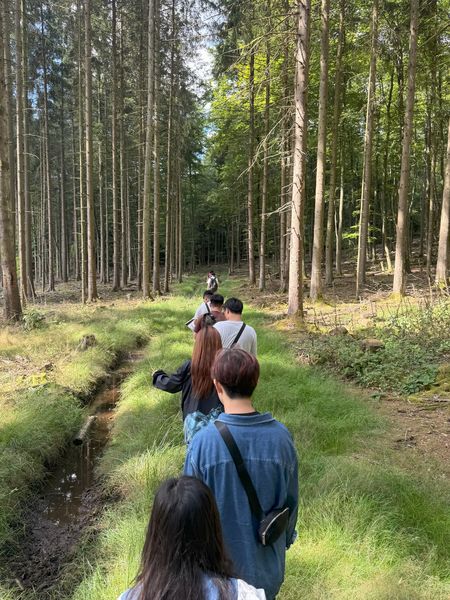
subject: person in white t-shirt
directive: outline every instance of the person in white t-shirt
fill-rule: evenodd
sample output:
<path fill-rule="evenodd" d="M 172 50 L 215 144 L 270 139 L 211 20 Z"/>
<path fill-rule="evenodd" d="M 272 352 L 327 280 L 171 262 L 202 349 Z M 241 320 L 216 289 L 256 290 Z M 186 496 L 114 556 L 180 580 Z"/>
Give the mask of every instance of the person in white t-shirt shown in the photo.
<path fill-rule="evenodd" d="M 236 298 L 230 298 L 223 304 L 223 310 L 226 320 L 215 324 L 214 326 L 219 332 L 221 336 L 223 348 L 229 348 L 233 346 L 239 347 L 256 356 L 257 354 L 257 336 L 255 330 L 250 326 L 246 324 L 242 321 L 243 304 L 242 301 Z"/>
<path fill-rule="evenodd" d="M 192 319 L 186 323 L 186 326 L 194 332 L 195 332 L 195 321 L 200 317 L 206 314 L 212 312 L 209 304 L 211 298 L 214 294 L 211 290 L 206 290 L 203 294 L 203 301 L 197 309 Z"/>

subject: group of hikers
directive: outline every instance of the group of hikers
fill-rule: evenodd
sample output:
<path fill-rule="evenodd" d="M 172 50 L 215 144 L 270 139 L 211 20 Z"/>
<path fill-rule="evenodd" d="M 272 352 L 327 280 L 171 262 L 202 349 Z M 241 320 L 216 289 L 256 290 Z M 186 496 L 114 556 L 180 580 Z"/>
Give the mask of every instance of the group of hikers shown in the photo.
<path fill-rule="evenodd" d="M 225 298 L 214 290 L 206 290 L 193 319 L 187 323 L 195 337 L 192 357 L 171 374 L 158 370 L 153 375 L 153 386 L 171 393 L 181 392 L 181 404 L 187 448 L 183 476 L 165 481 L 156 493 L 139 569 L 134 586 L 121 595 L 119 600 L 274 600 L 284 579 L 286 550 L 295 541 L 298 504 L 298 461 L 292 438 L 286 427 L 267 412 L 261 414 L 253 404 L 252 395 L 258 383 L 260 368 L 257 358 L 257 337 L 254 329 L 242 321 L 243 304 L 238 298 Z"/>

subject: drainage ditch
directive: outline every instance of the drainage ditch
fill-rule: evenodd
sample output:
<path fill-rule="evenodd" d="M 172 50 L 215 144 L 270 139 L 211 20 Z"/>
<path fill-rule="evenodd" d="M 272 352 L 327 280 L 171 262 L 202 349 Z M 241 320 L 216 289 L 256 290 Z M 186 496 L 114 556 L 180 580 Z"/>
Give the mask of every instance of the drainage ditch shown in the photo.
<path fill-rule="evenodd" d="M 95 525 L 96 521 L 108 500 L 104 495 L 96 474 L 96 467 L 109 438 L 114 415 L 114 410 L 119 399 L 120 385 L 133 369 L 133 365 L 143 356 L 140 352 L 131 353 L 108 377 L 90 402 L 89 416 L 86 422 L 86 427 L 74 438 L 34 499 L 25 507 L 22 517 L 22 536 L 19 549 L 12 549 L 8 568 L 15 586 L 34 593 L 34 597 L 44 600 L 57 583 L 63 567 L 71 560 L 84 533 Z"/>

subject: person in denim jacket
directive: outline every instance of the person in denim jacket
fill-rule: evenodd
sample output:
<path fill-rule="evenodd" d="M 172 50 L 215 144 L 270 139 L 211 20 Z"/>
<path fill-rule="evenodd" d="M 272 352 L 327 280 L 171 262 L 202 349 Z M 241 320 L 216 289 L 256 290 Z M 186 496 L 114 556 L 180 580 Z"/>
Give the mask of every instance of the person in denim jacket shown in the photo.
<path fill-rule="evenodd" d="M 253 406 L 251 397 L 259 379 L 259 364 L 254 356 L 239 348 L 223 349 L 217 354 L 212 370 L 213 379 L 225 411 L 217 419 L 227 425 L 238 447 L 265 513 L 278 508 L 289 507 L 289 517 L 288 530 L 271 546 L 263 546 L 258 537 L 258 523 L 251 511 L 248 499 L 237 473 L 235 465 L 227 447 L 214 424 L 210 424 L 198 432 L 191 441 L 185 461 L 184 473 L 199 478 L 211 488 L 218 505 L 226 546 L 236 567 L 238 576 L 254 586 L 263 587 L 268 600 L 275 598 L 283 582 L 285 569 L 285 553 L 296 537 L 295 529 L 298 507 L 298 461 L 292 438 L 288 430 L 269 413 L 258 413 Z"/>

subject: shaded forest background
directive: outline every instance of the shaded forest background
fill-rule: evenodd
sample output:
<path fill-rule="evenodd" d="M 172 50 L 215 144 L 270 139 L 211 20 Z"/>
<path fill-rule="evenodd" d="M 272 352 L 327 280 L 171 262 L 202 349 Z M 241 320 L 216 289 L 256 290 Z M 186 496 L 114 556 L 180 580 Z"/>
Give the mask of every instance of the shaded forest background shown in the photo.
<path fill-rule="evenodd" d="M 355 271 L 355 294 L 362 294 L 369 265 L 394 273 L 394 291 L 403 295 L 408 271 L 414 266 L 426 271 L 430 281 L 445 290 L 448 275 L 449 199 L 449 0 L 300 1 L 278 0 L 254 1 L 96 0 L 45 2 L 34 0 L 1 1 L 1 144 L 1 250 L 6 317 L 13 318 L 41 291 L 53 291 L 60 282 L 80 281 L 81 301 L 96 300 L 98 281 L 118 290 L 134 282 L 145 296 L 168 291 L 171 282 L 200 267 L 228 264 L 229 271 L 248 265 L 250 283 L 264 289 L 267 277 L 279 279 L 281 289 L 289 292 L 289 312 L 302 314 L 303 272 L 310 278 L 309 295 L 318 300 L 344 268 Z M 210 52 L 211 73 L 201 67 L 200 53 Z"/>

